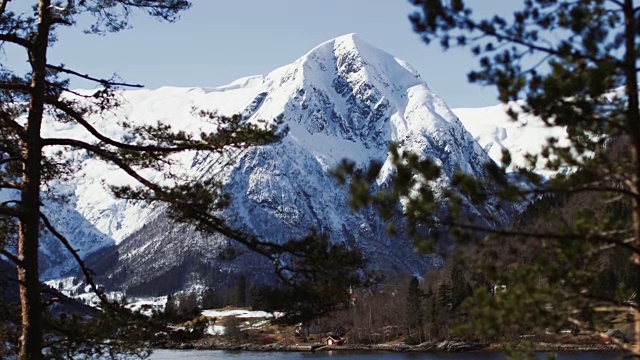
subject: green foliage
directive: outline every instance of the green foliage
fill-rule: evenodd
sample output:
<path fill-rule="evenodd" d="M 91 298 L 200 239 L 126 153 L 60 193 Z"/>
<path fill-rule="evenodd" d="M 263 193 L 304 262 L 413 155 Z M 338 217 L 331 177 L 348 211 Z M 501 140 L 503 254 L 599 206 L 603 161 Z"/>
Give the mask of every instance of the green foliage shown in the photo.
<path fill-rule="evenodd" d="M 339 184 L 344 185 L 348 183 L 350 194 L 350 205 L 353 210 L 359 210 L 367 206 L 374 206 L 385 220 L 389 220 L 399 212 L 398 200 L 402 201 L 405 208 L 405 213 L 412 213 L 416 216 L 408 216 L 408 225 L 406 231 L 415 238 L 415 245 L 417 250 L 425 252 L 431 251 L 433 243 L 430 239 L 438 239 L 438 231 L 432 231 L 428 240 L 420 230 L 426 228 L 437 230 L 436 224 L 439 220 L 433 216 L 419 216 L 423 214 L 435 214 L 443 211 L 441 204 L 431 187 L 434 181 L 440 177 L 440 168 L 430 159 L 421 158 L 415 153 L 401 152 L 397 145 L 391 144 L 389 150 L 389 157 L 396 171 L 390 188 L 384 188 L 372 193 L 372 184 L 378 175 L 382 165 L 373 161 L 366 170 L 356 168 L 355 163 L 345 160 L 332 172 Z M 391 233 L 396 234 L 398 229 L 390 228 Z"/>
<path fill-rule="evenodd" d="M 17 355 L 17 347 L 19 336 L 20 336 L 19 329 L 16 325 L 19 321 L 19 307 L 5 300 L 3 295 L 0 299 L 0 319 L 4 319 L 4 321 L 0 323 L 0 339 L 4 339 L 0 344 L 0 358 L 8 358 Z M 3 287 L 3 290 L 7 289 Z"/>
<path fill-rule="evenodd" d="M 107 309 L 95 309 L 78 303 L 61 295 L 54 297 L 49 296 L 49 304 L 54 310 L 47 313 L 44 320 L 44 345 L 47 359 L 63 359 L 76 358 L 99 359 L 144 358 L 148 357 L 157 334 L 168 331 L 163 322 L 159 322 L 139 313 L 132 312 L 114 303 Z M 18 356 L 20 331 L 20 308 L 18 304 L 0 300 L 0 317 L 3 321 L 0 325 L 0 337 L 3 341 L 0 345 L 0 353 L 3 359 Z"/>
<path fill-rule="evenodd" d="M 417 248 L 429 250 L 439 238 L 438 231 L 454 235 L 459 239 L 480 239 L 472 250 L 483 264 L 483 281 L 506 291 L 489 292 L 485 286 L 477 286 L 472 298 L 464 301 L 469 293 L 464 270 L 454 269 L 450 285 L 445 281 L 436 287 L 434 307 L 451 311 L 460 306 L 470 316 L 467 325 L 477 337 L 506 339 L 547 329 L 557 330 L 571 326 L 601 333 L 611 326 L 613 320 L 627 314 L 633 289 L 637 289 L 637 277 L 640 258 L 640 113 L 638 106 L 638 6 L 634 0 L 552 0 L 528 0 L 511 16 L 478 17 L 463 0 L 409 0 L 418 10 L 409 17 L 415 30 L 427 44 L 437 42 L 445 50 L 453 47 L 466 48 L 479 58 L 479 67 L 469 74 L 469 81 L 496 87 L 501 101 L 509 105 L 509 114 L 515 119 L 524 114 L 539 117 L 546 125 L 567 128 L 567 140 L 551 138 L 540 154 L 526 154 L 527 164 L 522 167 L 512 166 L 511 154 L 504 152 L 502 164 L 488 164 L 482 179 L 463 173 L 453 176 L 450 184 L 438 185 L 438 167 L 420 154 L 399 154 L 395 145 L 390 148 L 390 160 L 396 171 L 390 186 L 370 196 L 366 191 L 378 174 L 359 169 L 347 162 L 335 173 L 339 181 L 350 184 L 355 208 L 372 205 L 380 208 L 382 217 L 389 219 L 393 210 L 407 218 L 407 232 L 415 238 Z M 498 229 L 480 225 L 464 211 L 472 204 L 480 204 L 496 213 L 505 203 L 520 203 L 539 199 L 521 219 L 509 227 Z M 533 171 L 534 167 L 559 172 L 553 179 L 543 179 Z M 638 349 L 622 344 L 622 348 L 639 356 Z M 640 314 L 634 311 L 636 325 L 640 323 Z"/>
<path fill-rule="evenodd" d="M 87 33 L 102 34 L 127 29 L 133 13 L 140 12 L 170 23 L 191 6 L 187 0 L 137 0 L 79 1 L 37 0 L 23 13 L 19 13 L 13 2 L 2 0 L 0 4 L 0 51 L 9 48 L 22 52 L 29 60 L 27 73 L 21 74 L 0 65 L 0 188 L 20 191 L 19 200 L 0 203 L 0 252 L 19 268 L 18 279 L 21 286 L 22 330 L 20 359 L 42 359 L 44 332 L 37 258 L 40 236 L 44 228 L 58 239 L 77 261 L 88 283 L 100 298 L 106 312 L 111 306 L 70 241 L 54 228 L 41 211 L 43 196 L 57 201 L 44 191 L 53 180 L 60 180 L 74 175 L 77 165 L 62 155 L 69 151 L 75 151 L 120 169 L 139 185 L 110 188 L 116 197 L 138 201 L 160 202 L 166 205 L 174 221 L 192 224 L 202 231 L 220 234 L 268 258 L 273 262 L 282 277 L 296 284 L 306 281 L 315 281 L 315 291 L 306 295 L 322 295 L 321 286 L 326 286 L 329 293 L 343 291 L 357 278 L 356 274 L 362 262 L 358 254 L 340 245 L 329 246 L 325 239 L 319 247 L 306 240 L 283 245 L 265 240 L 240 228 L 230 228 L 220 216 L 220 211 L 230 204 L 231 197 L 223 191 L 220 181 L 212 176 L 195 179 L 176 170 L 177 154 L 189 151 L 209 154 L 223 164 L 243 154 L 248 148 L 278 142 L 286 132 L 281 118 L 249 123 L 241 115 L 223 116 L 207 110 L 193 109 L 193 115 L 213 124 L 213 131 L 192 133 L 177 130 L 167 123 L 140 126 L 124 120 L 114 124 L 124 135 L 115 139 L 103 134 L 95 123 L 101 121 L 104 115 L 120 106 L 117 93 L 121 87 L 141 87 L 119 81 L 115 76 L 110 79 L 96 78 L 62 65 L 47 63 L 49 49 L 55 45 L 62 27 L 75 26 L 77 18 L 89 23 Z M 71 124 L 83 129 L 92 136 L 85 140 L 66 138 L 48 138 L 41 133 L 44 124 Z M 321 271 L 310 262 L 302 260 L 308 254 L 329 270 L 345 276 L 334 283 L 323 282 L 309 272 Z M 69 89 L 70 77 L 93 81 L 99 87 L 92 94 L 80 93 Z M 333 307 L 338 298 L 326 297 L 314 306 L 314 313 L 321 311 L 320 307 Z M 177 314 L 193 312 L 193 308 L 181 311 L 182 304 L 193 303 L 189 298 L 178 302 Z M 160 175 L 152 179 L 145 176 L 148 170 L 160 170 Z M 4 248 L 13 245 L 19 250 L 17 257 Z M 238 301 L 246 303 L 245 295 L 238 292 Z M 294 274 L 299 268 L 305 275 L 298 279 Z M 117 349 L 116 338 L 110 343 Z"/>
<path fill-rule="evenodd" d="M 164 327 L 149 320 L 146 316 L 129 312 L 123 309 L 116 311 L 104 311 L 93 314 L 89 319 L 75 314 L 68 316 L 63 315 L 58 319 L 49 319 L 54 322 L 47 336 L 51 341 L 52 345 L 48 348 L 52 358 L 70 358 L 81 356 L 88 358 L 119 358 L 123 356 L 145 358 L 151 353 L 150 342 L 154 337 L 156 332 L 163 331 Z"/>
<path fill-rule="evenodd" d="M 70 148 L 84 149 L 106 161 L 117 162 L 127 168 L 126 162 L 118 157 L 113 148 L 131 148 L 132 144 L 126 144 L 117 139 L 110 139 L 96 130 L 86 117 L 104 112 L 118 105 L 113 95 L 113 89 L 124 84 L 113 80 L 98 79 L 61 66 L 47 63 L 48 50 L 57 41 L 57 31 L 62 27 L 76 25 L 77 16 L 92 22 L 89 31 L 99 33 L 118 31 L 128 27 L 130 15 L 138 11 L 166 21 L 174 21 L 180 12 L 191 5 L 187 0 L 79 1 L 38 0 L 29 5 L 23 2 L 18 6 L 9 1 L 0 1 L 0 50 L 21 51 L 28 60 L 28 69 L 24 75 L 0 65 L 0 149 L 2 165 L 0 172 L 0 189 L 19 192 L 17 200 L 0 203 L 0 230 L 7 241 L 0 244 L 1 253 L 17 266 L 20 287 L 21 321 L 13 324 L 21 330 L 19 359 L 43 359 L 42 349 L 46 347 L 53 356 L 63 356 L 57 347 L 64 344 L 67 357 L 83 346 L 65 341 L 87 335 L 95 337 L 87 340 L 84 351 L 88 356 L 104 354 L 98 342 L 111 349 L 131 353 L 120 344 L 118 334 L 111 334 L 107 340 L 93 328 L 84 327 L 88 323 L 74 318 L 60 320 L 56 326 L 50 328 L 45 315 L 50 315 L 43 306 L 37 259 L 40 235 L 44 228 L 61 242 L 78 261 L 90 284 L 105 306 L 104 316 L 92 317 L 97 321 L 106 321 L 101 325 L 114 325 L 120 313 L 110 311 L 120 307 L 116 304 L 110 304 L 92 280 L 90 273 L 67 239 L 55 229 L 41 211 L 43 190 L 50 181 L 67 177 L 74 173 L 74 165 L 61 155 Z M 96 138 L 93 143 L 67 139 L 43 138 L 41 131 L 44 120 L 62 123 L 75 122 Z M 90 97 L 68 90 L 68 76 L 75 76 L 98 83 L 101 88 Z M 70 332 L 65 321 L 84 332 L 70 335 L 51 335 L 63 330 Z M 6 251 L 7 246 L 17 246 L 17 252 Z M 121 329 L 114 330 L 126 333 L 123 323 Z M 56 146 L 53 151 L 47 152 L 43 150 Z M 60 200 L 44 192 L 53 200 Z M 134 335 L 126 340 L 136 340 Z M 129 166 L 130 174 L 136 173 Z M 21 14 L 17 9 L 26 9 Z"/>
<path fill-rule="evenodd" d="M 48 52 L 56 43 L 60 28 L 75 25 L 78 18 L 90 24 L 86 32 L 98 34 L 128 29 L 131 16 L 137 11 L 168 22 L 176 20 L 180 12 L 191 7 L 187 0 L 78 1 L 39 0 L 21 8 L 9 1 L 0 1 L 0 50 L 21 51 L 29 60 L 27 73 L 21 74 L 0 65 L 0 153 L 1 157 L 0 188 L 20 192 L 17 200 L 0 203 L 1 253 L 18 267 L 18 280 L 21 285 L 22 330 L 20 359 L 42 359 L 44 329 L 40 290 L 37 255 L 41 231 L 47 231 L 60 241 L 77 261 L 88 283 L 102 300 L 105 311 L 112 307 L 93 279 L 91 273 L 69 241 L 50 223 L 41 210 L 44 196 L 53 201 L 61 200 L 44 191 L 52 181 L 68 178 L 76 172 L 77 164 L 64 156 L 67 151 L 77 151 L 122 170 L 140 185 L 135 187 L 115 187 L 111 189 L 116 196 L 133 200 L 166 203 L 175 221 L 192 223 L 202 230 L 220 233 L 266 256 L 271 244 L 239 229 L 231 229 L 217 214 L 230 203 L 230 197 L 223 192 L 219 181 L 214 178 L 193 179 L 175 170 L 176 154 L 187 151 L 207 152 L 220 159 L 233 158 L 253 146 L 269 144 L 280 140 L 286 131 L 278 118 L 268 122 L 247 123 L 240 115 L 222 116 L 209 111 L 194 109 L 193 115 L 213 124 L 213 131 L 192 134 L 177 130 L 167 123 L 139 126 L 124 120 L 112 125 L 120 128 L 125 136 L 112 138 L 102 133 L 96 125 L 105 114 L 120 106 L 117 93 L 121 87 L 141 87 L 119 81 L 115 76 L 110 79 L 95 78 L 62 65 L 48 63 Z M 54 128 L 58 124 L 71 124 L 85 130 L 91 136 L 87 140 L 43 137 L 42 129 L 45 122 Z M 70 77 L 92 81 L 99 86 L 92 94 L 75 92 L 69 89 Z M 145 178 L 146 170 L 161 170 L 161 175 L 153 179 Z M 9 246 L 18 248 L 16 252 L 6 251 Z M 113 338 L 112 347 L 117 350 L 118 343 Z M 28 9 L 23 14 L 17 9 Z"/>

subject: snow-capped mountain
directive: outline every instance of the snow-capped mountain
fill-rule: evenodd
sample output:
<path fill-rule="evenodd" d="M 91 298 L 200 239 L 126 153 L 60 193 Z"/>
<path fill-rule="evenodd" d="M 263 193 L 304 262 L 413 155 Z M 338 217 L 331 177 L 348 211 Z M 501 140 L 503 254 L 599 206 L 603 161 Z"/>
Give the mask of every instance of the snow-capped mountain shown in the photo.
<path fill-rule="evenodd" d="M 181 88 L 167 87 L 156 90 L 125 91 L 121 95 L 122 106 L 112 113 L 91 120 L 104 134 L 120 138 L 124 135 L 115 125 L 119 119 L 148 124 L 164 121 L 186 131 L 198 131 L 212 126 L 194 116 L 192 108 L 213 110 L 225 115 L 240 113 L 250 122 L 282 116 L 290 131 L 280 143 L 252 148 L 242 154 L 231 164 L 224 165 L 213 154 L 191 153 L 179 155 L 184 171 L 193 175 L 221 179 L 234 202 L 223 214 L 233 226 L 241 226 L 271 241 L 283 241 L 303 237 L 313 228 L 328 234 L 331 240 L 359 248 L 378 267 L 421 274 L 436 261 L 435 257 L 414 254 L 411 242 L 405 239 L 391 239 L 386 232 L 386 225 L 373 213 L 352 213 L 347 205 L 348 193 L 337 185 L 328 172 L 345 157 L 364 167 L 372 160 L 386 161 L 389 142 L 397 142 L 403 150 L 411 150 L 433 159 L 442 166 L 442 185 L 459 169 L 482 177 L 483 165 L 492 160 L 445 103 L 407 63 L 370 45 L 352 33 L 325 42 L 292 63 L 263 76 L 251 76 L 217 88 Z M 167 280 L 178 277 L 184 282 L 203 280 L 203 274 L 246 272 L 269 267 L 247 252 L 234 262 L 220 261 L 230 243 L 220 235 L 204 235 L 185 225 L 176 225 L 167 220 L 164 208 L 114 199 L 105 188 L 105 184 L 119 184 L 130 181 L 117 169 L 78 154 L 68 154 L 81 164 L 81 172 L 68 181 L 50 186 L 67 201 L 61 206 L 57 203 L 44 207 L 52 222 L 85 254 L 93 253 L 91 263 L 104 275 L 103 280 L 122 287 L 164 286 L 171 292 L 177 286 Z M 57 277 L 73 267 L 71 259 L 50 237 L 42 242 L 46 278 Z M 79 128 L 66 124 L 47 130 L 47 135 L 92 139 Z M 507 222 L 507 214 L 494 214 L 489 219 L 485 209 L 469 207 L 469 212 L 492 225 Z M 387 167 L 377 186 L 385 186 L 391 171 Z M 146 176 L 152 178 L 159 173 L 148 172 Z"/>

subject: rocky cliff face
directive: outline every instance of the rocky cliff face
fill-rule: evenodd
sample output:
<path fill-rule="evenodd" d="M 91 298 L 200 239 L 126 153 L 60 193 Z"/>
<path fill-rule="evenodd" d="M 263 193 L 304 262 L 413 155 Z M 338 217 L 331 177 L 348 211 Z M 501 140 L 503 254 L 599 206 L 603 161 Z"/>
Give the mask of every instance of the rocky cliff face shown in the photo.
<path fill-rule="evenodd" d="M 415 254 L 408 239 L 391 239 L 385 232 L 386 225 L 372 213 L 352 213 L 347 206 L 348 193 L 337 186 L 328 172 L 345 157 L 364 167 L 372 160 L 386 162 L 389 142 L 397 142 L 402 149 L 416 152 L 433 159 L 443 167 L 441 183 L 444 187 L 452 174 L 459 169 L 482 177 L 483 164 L 491 160 L 447 106 L 409 65 L 350 34 L 323 43 L 299 59 L 264 76 L 248 77 L 218 88 L 165 88 L 121 93 L 123 106 L 106 118 L 93 121 L 102 131 L 113 136 L 122 136 L 108 125 L 121 118 L 140 123 L 169 122 L 186 131 L 196 131 L 207 126 L 192 115 L 192 107 L 217 111 L 222 114 L 241 113 L 249 122 L 274 119 L 281 115 L 290 130 L 281 143 L 249 149 L 229 165 L 214 155 L 198 153 L 183 155 L 184 172 L 222 180 L 233 201 L 223 214 L 231 224 L 245 228 L 269 240 L 284 241 L 305 236 L 312 228 L 328 234 L 331 240 L 359 248 L 376 267 L 422 274 L 438 258 Z M 268 273 L 269 265 L 243 250 L 235 262 L 223 260 L 231 244 L 221 236 L 200 234 L 188 226 L 171 224 L 161 206 L 150 207 L 113 198 L 104 188 L 104 183 L 113 184 L 128 181 L 120 172 L 75 155 L 82 168 L 74 179 L 51 186 L 68 200 L 62 208 L 51 206 L 49 212 L 53 222 L 86 254 L 92 253 L 91 262 L 111 285 L 140 289 L 162 284 L 169 291 L 192 282 L 206 283 L 217 276 L 232 278 L 235 272 L 251 273 L 255 278 Z M 73 267 L 71 260 L 52 239 L 44 239 L 43 250 L 47 278 L 57 277 Z M 508 221 L 506 214 L 493 214 L 492 221 L 485 217 L 485 209 L 469 207 L 469 211 L 490 224 Z M 384 187 L 391 172 L 387 163 L 377 185 Z M 75 128 L 49 130 L 84 137 Z M 179 272 L 181 280 L 169 285 Z"/>

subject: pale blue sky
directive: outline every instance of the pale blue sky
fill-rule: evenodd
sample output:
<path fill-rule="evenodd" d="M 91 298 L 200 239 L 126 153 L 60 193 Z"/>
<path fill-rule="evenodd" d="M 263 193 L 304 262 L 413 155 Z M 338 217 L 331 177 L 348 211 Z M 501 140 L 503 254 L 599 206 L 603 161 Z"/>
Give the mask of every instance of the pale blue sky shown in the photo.
<path fill-rule="evenodd" d="M 315 46 L 334 37 L 355 32 L 364 40 L 408 62 L 419 71 L 434 92 L 438 94 L 452 107 L 492 105 L 498 103 L 495 89 L 468 84 L 466 75 L 478 62 L 466 51 L 457 50 L 443 53 L 437 43 L 427 47 L 412 30 L 407 17 L 414 9 L 407 0 L 325 0 L 321 1 L 281 0 L 262 1 L 258 0 L 231 1 L 227 0 L 193 0 L 193 7 L 183 14 L 178 23 L 166 24 L 141 16 L 134 17 L 133 29 L 105 36 L 85 35 L 77 28 L 60 31 L 60 40 L 51 51 L 50 61 L 62 63 L 83 72 L 107 78 L 115 72 L 128 82 L 140 83 L 152 89 L 165 85 L 182 86 L 217 86 L 226 84 L 240 77 L 266 73 L 278 67 L 292 62 Z M 508 11 L 520 2 L 511 0 L 470 0 L 470 4 L 476 3 L 483 14 Z M 12 64 L 23 60 L 7 55 L 0 60 Z M 87 87 L 87 83 L 73 82 L 73 87 Z"/>

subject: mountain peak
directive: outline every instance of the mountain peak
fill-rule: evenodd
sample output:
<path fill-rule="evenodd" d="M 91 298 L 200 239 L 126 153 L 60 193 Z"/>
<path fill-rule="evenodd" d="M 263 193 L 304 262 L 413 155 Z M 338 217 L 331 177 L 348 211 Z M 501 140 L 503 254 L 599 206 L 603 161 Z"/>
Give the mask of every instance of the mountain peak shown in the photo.
<path fill-rule="evenodd" d="M 331 39 L 320 45 L 321 46 L 326 44 L 332 46 L 335 53 L 353 52 L 366 57 L 373 56 L 377 57 L 381 56 L 386 57 L 393 56 L 383 50 L 376 47 L 364 40 L 355 33 L 351 33 Z"/>
<path fill-rule="evenodd" d="M 310 58 L 320 60 L 330 60 L 332 57 L 338 59 L 347 55 L 351 55 L 342 59 L 342 62 L 357 60 L 367 63 L 378 63 L 381 61 L 390 62 L 396 62 L 397 58 L 390 54 L 372 45 L 364 40 L 355 33 L 349 33 L 326 41 L 315 47 L 302 57 L 299 62 Z M 415 72 L 412 68 L 411 72 Z"/>
<path fill-rule="evenodd" d="M 372 45 L 354 33 L 350 33 L 329 40 L 317 46 L 294 63 L 306 65 L 306 71 L 315 68 L 320 69 L 325 72 L 329 70 L 327 65 L 333 68 L 335 74 L 340 77 L 359 78 L 370 83 L 374 86 L 386 88 L 393 84 L 408 87 L 424 83 L 419 74 L 406 62 Z"/>
<path fill-rule="evenodd" d="M 359 46 L 364 46 L 373 48 L 375 47 L 360 38 L 356 33 L 350 33 L 348 34 L 342 35 L 328 40 L 318 45 L 309 51 L 307 54 L 308 55 L 318 51 L 323 51 L 327 49 L 336 48 L 352 49 L 357 50 Z M 383 50 L 377 49 L 379 51 Z"/>
<path fill-rule="evenodd" d="M 320 44 L 292 63 L 275 70 L 265 77 L 261 87 L 255 91 L 242 113 L 250 121 L 260 119 L 274 119 L 284 113 L 292 137 L 308 146 L 312 146 L 316 154 L 325 154 L 327 166 L 332 166 L 343 157 L 369 159 L 371 151 L 386 150 L 390 141 L 400 141 L 429 127 L 434 132 L 441 132 L 449 128 L 448 123 L 455 122 L 455 117 L 441 100 L 434 95 L 417 72 L 404 61 L 368 43 L 352 33 L 337 37 Z M 438 116 L 413 115 L 415 111 Z M 325 141 L 320 142 L 316 136 L 326 136 Z M 335 140 L 342 144 L 337 147 Z M 354 145 L 360 150 L 354 151 Z"/>
<path fill-rule="evenodd" d="M 355 42 L 365 42 L 356 34 L 358 33 L 347 33 L 349 34 L 342 35 L 334 38 L 328 41 L 341 42 L 350 42 L 355 44 Z"/>

